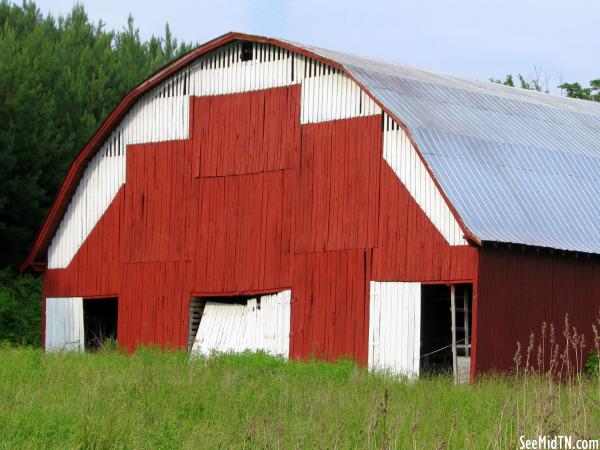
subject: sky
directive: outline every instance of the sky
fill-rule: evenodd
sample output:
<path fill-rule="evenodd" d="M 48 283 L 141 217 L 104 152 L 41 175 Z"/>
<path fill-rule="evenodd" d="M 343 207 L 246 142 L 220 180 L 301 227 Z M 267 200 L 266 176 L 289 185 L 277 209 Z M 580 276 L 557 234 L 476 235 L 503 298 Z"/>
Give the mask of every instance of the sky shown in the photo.
<path fill-rule="evenodd" d="M 142 37 L 163 34 L 167 21 L 177 39 L 200 44 L 230 31 L 237 31 L 283 38 L 355 54 L 381 58 L 418 67 L 476 79 L 504 78 L 507 73 L 520 74 L 530 79 L 537 73 L 554 94 L 560 93 L 555 87 L 562 82 L 578 81 L 586 85 L 592 79 L 600 78 L 600 0 L 505 0 L 492 2 L 488 0 L 278 0 L 217 0 L 213 1 L 171 0 L 80 0 L 92 21 L 102 20 L 110 30 L 125 28 L 128 15 L 132 15 Z M 71 0 L 37 0 L 36 4 L 45 14 L 66 15 L 77 1 Z"/>

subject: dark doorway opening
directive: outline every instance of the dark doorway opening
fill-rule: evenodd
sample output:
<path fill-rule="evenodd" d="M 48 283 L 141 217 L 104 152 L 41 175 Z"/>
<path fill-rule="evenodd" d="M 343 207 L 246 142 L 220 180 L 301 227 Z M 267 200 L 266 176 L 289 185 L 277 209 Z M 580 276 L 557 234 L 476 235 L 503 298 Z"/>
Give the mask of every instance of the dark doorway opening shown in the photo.
<path fill-rule="evenodd" d="M 422 374 L 427 374 L 452 371 L 453 364 L 452 357 L 452 336 L 451 297 L 450 285 L 422 285 L 421 300 L 421 348 L 420 353 Z"/>
<path fill-rule="evenodd" d="M 461 381 L 468 376 L 470 359 L 472 320 L 472 284 L 456 284 L 454 285 L 423 285 L 421 300 L 421 373 L 426 374 L 445 372 L 454 373 L 455 379 Z M 453 342 L 455 342 L 456 359 L 456 368 L 453 353 Z M 454 295 L 454 324 L 452 314 L 453 310 L 452 301 Z M 453 328 L 454 326 L 455 341 L 453 341 Z"/>
<path fill-rule="evenodd" d="M 117 298 L 96 298 L 92 299 L 84 299 L 83 304 L 85 350 L 95 351 L 106 345 L 115 345 L 117 338 L 118 305 Z"/>

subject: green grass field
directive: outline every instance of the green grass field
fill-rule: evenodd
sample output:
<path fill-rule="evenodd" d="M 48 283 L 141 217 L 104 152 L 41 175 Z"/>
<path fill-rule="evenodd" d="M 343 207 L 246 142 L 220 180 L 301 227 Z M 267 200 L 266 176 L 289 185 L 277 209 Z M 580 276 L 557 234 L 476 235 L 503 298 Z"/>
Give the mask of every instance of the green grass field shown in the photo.
<path fill-rule="evenodd" d="M 0 347 L 0 447 L 10 449 L 39 448 L 403 448 L 516 448 L 519 435 L 560 434 L 597 438 L 600 427 L 600 394 L 598 380 L 585 379 L 567 385 L 558 385 L 542 377 L 515 378 L 495 376 L 482 379 L 474 385 L 454 386 L 449 377 L 439 376 L 411 382 L 369 373 L 349 362 L 331 364 L 316 362 L 300 363 L 288 362 L 261 354 L 215 356 L 190 362 L 186 353 L 146 349 L 129 356 L 115 352 L 92 354 L 46 354 L 37 349 Z"/>

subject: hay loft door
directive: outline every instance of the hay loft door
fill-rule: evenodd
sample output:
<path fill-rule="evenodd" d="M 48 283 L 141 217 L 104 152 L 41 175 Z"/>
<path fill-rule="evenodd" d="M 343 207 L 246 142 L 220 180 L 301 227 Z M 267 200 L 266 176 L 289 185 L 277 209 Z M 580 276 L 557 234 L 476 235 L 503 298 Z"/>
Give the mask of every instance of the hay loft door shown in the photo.
<path fill-rule="evenodd" d="M 289 357 L 290 329 L 290 311 L 291 291 L 287 290 L 274 294 L 249 297 L 245 296 L 229 297 L 193 297 L 190 304 L 190 316 L 189 343 L 192 354 L 208 355 L 212 352 L 231 352 L 256 351 L 261 350 L 274 355 Z"/>

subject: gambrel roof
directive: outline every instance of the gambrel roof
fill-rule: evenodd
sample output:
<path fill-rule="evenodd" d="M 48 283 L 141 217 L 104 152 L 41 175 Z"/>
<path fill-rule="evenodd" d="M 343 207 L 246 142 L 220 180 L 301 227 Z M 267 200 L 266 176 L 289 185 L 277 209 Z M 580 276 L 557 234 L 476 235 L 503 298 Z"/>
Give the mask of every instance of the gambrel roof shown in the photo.
<path fill-rule="evenodd" d="M 158 71 L 130 92 L 109 116 L 75 160 L 22 268 L 44 261 L 43 254 L 56 230 L 88 163 L 140 97 L 206 53 L 234 41 L 253 41 L 279 46 L 318 60 L 345 72 L 363 88 L 379 106 L 405 129 L 471 241 L 511 243 L 590 253 L 600 253 L 600 104 L 560 97 L 440 74 L 393 63 L 355 56 L 281 40 L 236 33 L 229 33 L 195 49 Z"/>

